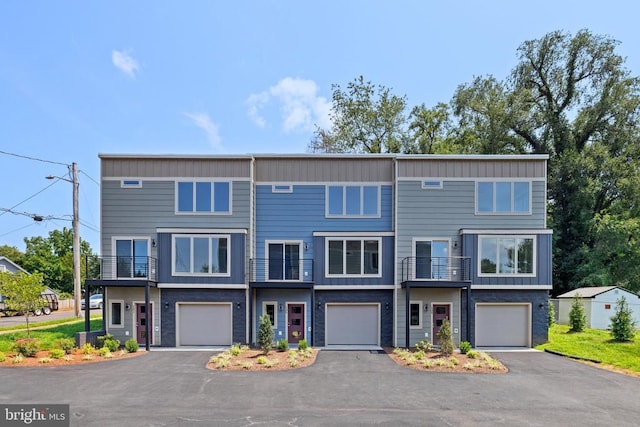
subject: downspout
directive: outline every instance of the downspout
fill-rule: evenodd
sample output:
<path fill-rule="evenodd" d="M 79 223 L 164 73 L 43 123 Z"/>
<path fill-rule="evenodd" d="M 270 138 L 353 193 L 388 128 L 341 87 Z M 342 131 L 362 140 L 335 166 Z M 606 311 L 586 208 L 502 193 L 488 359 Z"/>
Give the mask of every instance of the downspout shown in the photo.
<path fill-rule="evenodd" d="M 145 347 L 147 352 L 150 351 L 149 325 L 149 288 L 149 281 L 146 281 L 145 288 L 145 311 L 146 309 L 145 318 Z M 151 313 L 151 319 L 153 319 L 153 313 Z"/>
<path fill-rule="evenodd" d="M 405 323 L 406 321 L 406 332 L 405 330 L 406 337 L 405 348 L 409 348 L 410 346 L 410 285 L 408 281 L 407 281 L 405 290 L 406 304 Z"/>

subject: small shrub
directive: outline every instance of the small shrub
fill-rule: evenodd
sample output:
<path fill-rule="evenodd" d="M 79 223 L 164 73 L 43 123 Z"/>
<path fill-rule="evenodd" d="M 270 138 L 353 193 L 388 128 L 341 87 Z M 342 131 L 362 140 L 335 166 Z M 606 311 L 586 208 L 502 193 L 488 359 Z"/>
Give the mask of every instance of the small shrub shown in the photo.
<path fill-rule="evenodd" d="M 102 346 L 98 351 L 99 355 L 102 357 L 106 357 L 107 355 L 111 355 L 111 350 L 106 346 Z"/>
<path fill-rule="evenodd" d="M 282 339 L 278 341 L 277 346 L 277 350 L 280 352 L 284 352 L 288 350 L 289 346 L 288 342 L 286 339 Z"/>
<path fill-rule="evenodd" d="M 66 354 L 63 359 L 66 361 L 73 361 L 74 359 L 73 355 L 69 354 Z"/>
<path fill-rule="evenodd" d="M 15 341 L 15 345 L 16 351 L 20 354 L 25 357 L 35 357 L 38 351 L 38 344 L 37 340 L 33 339 L 20 339 Z"/>
<path fill-rule="evenodd" d="M 478 351 L 476 350 L 469 350 L 466 354 L 468 358 L 472 359 L 476 359 L 478 356 Z"/>
<path fill-rule="evenodd" d="M 95 348 L 92 344 L 88 343 L 85 343 L 81 349 L 82 354 L 85 355 L 91 355 L 95 352 Z"/>
<path fill-rule="evenodd" d="M 259 364 L 264 365 L 267 361 L 268 360 L 266 356 L 259 356 L 256 361 Z"/>
<path fill-rule="evenodd" d="M 0 363 L 1 363 L 6 361 L 6 357 L 5 353 L 0 351 Z"/>
<path fill-rule="evenodd" d="M 422 360 L 424 359 L 426 355 L 424 351 L 420 350 L 416 352 L 412 355 L 414 356 L 416 360 Z"/>
<path fill-rule="evenodd" d="M 126 350 L 130 353 L 134 353 L 138 351 L 139 346 L 137 340 L 134 338 L 130 338 L 125 342 L 125 346 Z"/>
<path fill-rule="evenodd" d="M 221 369 L 226 368 L 229 364 L 229 359 L 225 358 L 218 358 L 216 365 L 217 370 L 218 369 Z"/>
<path fill-rule="evenodd" d="M 548 304 L 548 326 L 550 327 L 555 324 L 555 307 L 552 301 L 549 300 L 547 306 Z"/>
<path fill-rule="evenodd" d="M 93 354 L 85 354 L 82 356 L 82 360 L 89 361 L 87 360 L 92 360 L 94 358 Z"/>
<path fill-rule="evenodd" d="M 464 370 L 465 369 L 468 370 L 472 370 L 474 369 L 474 365 L 470 362 L 468 362 L 463 365 Z"/>
<path fill-rule="evenodd" d="M 444 319 L 439 331 L 438 330 L 437 337 L 440 344 L 440 349 L 441 353 L 447 356 L 451 355 L 454 350 L 453 337 L 450 323 L 448 319 Z"/>
<path fill-rule="evenodd" d="M 266 313 L 260 316 L 259 323 L 259 328 L 258 332 L 257 341 L 264 354 L 267 355 L 271 349 L 273 344 L 274 336 L 273 325 L 272 327 L 270 316 Z"/>
<path fill-rule="evenodd" d="M 454 365 L 452 366 L 457 366 L 459 363 L 458 359 L 455 357 L 450 357 L 449 360 L 450 364 Z"/>
<path fill-rule="evenodd" d="M 235 356 L 239 356 L 240 355 L 242 351 L 240 346 L 239 344 L 235 344 L 230 348 L 229 352 L 230 350 L 231 355 Z"/>
<path fill-rule="evenodd" d="M 24 359 L 24 356 L 23 356 L 19 353 L 12 357 L 12 362 L 13 364 L 17 364 L 21 363 Z"/>
<path fill-rule="evenodd" d="M 51 362 L 52 360 L 51 358 L 47 357 L 43 357 L 38 359 L 38 362 L 42 364 L 47 364 Z"/>
<path fill-rule="evenodd" d="M 64 350 L 58 348 L 54 348 L 49 351 L 49 357 L 53 359 L 60 359 L 66 354 Z"/>
<path fill-rule="evenodd" d="M 275 360 L 267 359 L 264 364 L 264 365 L 266 368 L 270 368 L 276 365 L 277 363 L 277 361 Z"/>
<path fill-rule="evenodd" d="M 55 346 L 57 348 L 62 350 L 67 354 L 68 354 L 73 351 L 76 347 L 75 342 L 73 339 L 69 338 L 61 338 L 56 341 Z"/>
<path fill-rule="evenodd" d="M 428 369 L 432 368 L 435 364 L 435 362 L 433 360 L 429 359 L 425 359 L 423 362 L 423 366 L 427 369 Z"/>
<path fill-rule="evenodd" d="M 120 347 L 120 341 L 116 339 L 105 339 L 103 343 L 103 347 L 101 348 L 107 348 L 110 352 L 114 352 L 118 350 Z"/>
<path fill-rule="evenodd" d="M 289 358 L 289 366 L 293 368 L 294 367 L 298 364 L 297 358 Z"/>
<path fill-rule="evenodd" d="M 427 352 L 431 351 L 433 349 L 433 345 L 428 339 L 424 339 L 419 341 L 415 344 L 416 351 L 417 350 Z"/>
<path fill-rule="evenodd" d="M 436 365 L 441 367 L 444 366 L 448 365 L 448 361 L 446 359 L 442 358 L 438 358 L 435 362 Z"/>
<path fill-rule="evenodd" d="M 406 359 L 406 364 L 409 366 L 414 365 L 416 362 L 416 358 L 412 355 Z"/>
<path fill-rule="evenodd" d="M 247 370 L 251 370 L 253 366 L 253 363 L 249 362 L 241 362 L 240 366 L 244 369 Z"/>
<path fill-rule="evenodd" d="M 624 296 L 622 296 L 616 303 L 615 314 L 610 318 L 611 322 L 610 326 L 612 338 L 618 342 L 624 342 L 633 340 L 636 332 L 635 330 L 636 322 L 633 316 L 633 311 L 629 307 Z"/>
<path fill-rule="evenodd" d="M 585 329 L 586 325 L 586 315 L 581 300 L 581 296 L 578 292 L 574 297 L 569 314 L 569 318 L 570 332 L 581 332 Z"/>
<path fill-rule="evenodd" d="M 460 344 L 459 349 L 460 347 L 460 353 L 465 354 L 467 354 L 468 351 L 471 350 L 471 344 L 467 341 L 462 341 Z"/>
<path fill-rule="evenodd" d="M 307 339 L 303 339 L 298 342 L 298 349 L 299 351 L 303 351 L 307 349 L 308 348 L 308 344 L 306 340 Z"/>

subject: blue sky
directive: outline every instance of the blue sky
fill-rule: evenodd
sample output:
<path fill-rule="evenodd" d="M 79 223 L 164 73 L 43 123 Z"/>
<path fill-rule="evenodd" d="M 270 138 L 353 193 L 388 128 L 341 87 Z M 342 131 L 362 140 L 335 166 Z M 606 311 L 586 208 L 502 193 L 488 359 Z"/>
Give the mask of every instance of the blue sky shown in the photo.
<path fill-rule="evenodd" d="M 420 1 L 184 1 L 0 1 L 0 151 L 57 162 L 40 162 L 0 153 L 1 208 L 52 219 L 35 223 L 29 216 L 0 212 L 0 243 L 24 249 L 23 238 L 47 234 L 52 230 L 70 226 L 72 184 L 44 179 L 45 175 L 67 176 L 67 163 L 79 164 L 81 236 L 98 252 L 100 218 L 98 153 L 219 154 L 305 152 L 315 125 L 327 126 L 332 84 L 345 85 L 359 76 L 390 88 L 396 95 L 407 95 L 409 106 L 449 101 L 458 85 L 472 81 L 474 76 L 491 74 L 502 80 L 516 64 L 516 49 L 523 41 L 538 38 L 553 30 L 573 32 L 585 28 L 621 41 L 618 53 L 627 58 L 627 66 L 635 76 L 640 75 L 640 35 L 637 22 L 640 6 L 631 1 L 452 1 L 448 2 Z"/>

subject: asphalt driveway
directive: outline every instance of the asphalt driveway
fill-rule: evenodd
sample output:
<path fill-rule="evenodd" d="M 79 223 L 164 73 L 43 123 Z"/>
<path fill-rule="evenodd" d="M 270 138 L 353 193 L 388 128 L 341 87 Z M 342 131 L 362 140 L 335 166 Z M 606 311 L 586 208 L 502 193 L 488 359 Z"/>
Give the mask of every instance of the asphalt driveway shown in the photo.
<path fill-rule="evenodd" d="M 450 374 L 411 370 L 398 366 L 387 355 L 362 351 L 321 351 L 314 366 L 305 369 L 276 372 L 224 372 L 207 370 L 204 366 L 211 354 L 206 352 L 181 352 L 153 351 L 147 355 L 127 360 L 58 368 L 0 368 L 0 402 L 5 403 L 70 403 L 72 426 L 241 426 L 259 424 L 274 426 L 367 425 L 531 425 L 636 426 L 640 417 L 640 379 L 606 371 L 541 352 L 511 352 L 494 354 L 510 368 L 510 373 L 500 375 Z"/>

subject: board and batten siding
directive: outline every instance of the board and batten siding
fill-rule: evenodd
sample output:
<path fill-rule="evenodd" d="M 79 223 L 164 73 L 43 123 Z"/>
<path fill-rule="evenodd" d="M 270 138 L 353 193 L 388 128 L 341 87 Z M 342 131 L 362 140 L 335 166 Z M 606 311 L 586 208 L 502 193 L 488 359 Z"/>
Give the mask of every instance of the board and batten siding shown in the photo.
<path fill-rule="evenodd" d="M 473 158 L 436 158 L 432 159 L 426 158 L 399 158 L 397 164 L 398 177 L 419 178 L 427 177 L 438 178 L 546 178 L 546 157 L 535 157 L 514 159 L 504 155 L 502 159 L 477 157 Z"/>
<path fill-rule="evenodd" d="M 249 181 L 232 181 L 232 215 L 198 215 L 182 214 L 176 215 L 175 196 L 175 181 L 142 180 L 142 188 L 120 188 L 120 180 L 103 180 L 101 190 L 101 254 L 106 255 L 112 255 L 111 240 L 113 236 L 146 237 L 150 238 L 155 237 L 157 228 L 198 228 L 209 229 L 222 228 L 227 229 L 231 228 L 248 229 L 250 225 L 251 185 Z"/>
<path fill-rule="evenodd" d="M 389 157 L 364 156 L 358 157 L 321 157 L 308 156 L 304 157 L 284 157 L 280 158 L 270 157 L 255 157 L 255 178 L 256 183 L 289 182 L 352 182 L 356 183 L 379 182 L 392 182 L 394 178 L 394 165 L 393 158 Z"/>
<path fill-rule="evenodd" d="M 417 237 L 422 238 L 438 238 L 451 239 L 451 256 L 461 256 L 461 248 L 459 232 L 462 228 L 489 229 L 521 229 L 544 228 L 546 199 L 545 186 L 543 181 L 532 181 L 532 215 L 475 215 L 475 181 L 443 181 L 443 189 L 422 189 L 421 180 L 397 182 L 397 228 L 396 232 L 397 244 L 397 259 L 400 264 L 404 258 L 413 256 L 413 239 Z M 454 241 L 458 241 L 458 248 L 453 247 Z M 400 268 L 397 274 L 401 274 Z"/>
<path fill-rule="evenodd" d="M 173 156 L 168 157 L 158 156 L 138 156 L 100 155 L 101 161 L 101 178 L 158 178 L 167 177 L 202 178 L 223 177 L 230 178 L 251 177 L 252 156 L 227 157 L 221 158 L 202 156 L 191 156 L 187 157 Z"/>
<path fill-rule="evenodd" d="M 265 249 L 265 240 L 300 240 L 307 244 L 307 251 L 301 253 L 304 259 L 317 258 L 319 254 L 314 249 L 313 233 L 322 231 L 343 232 L 351 232 L 366 231 L 371 232 L 392 230 L 392 185 L 381 185 L 381 217 L 343 218 L 326 218 L 325 213 L 325 185 L 293 185 L 293 193 L 272 193 L 272 185 L 257 185 L 255 193 L 256 197 L 255 240 L 255 259 L 266 258 Z"/>

